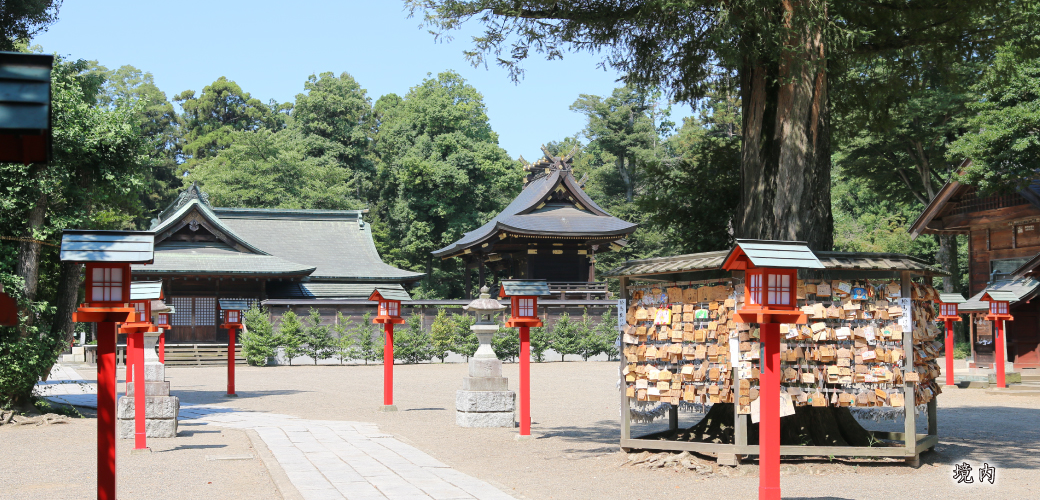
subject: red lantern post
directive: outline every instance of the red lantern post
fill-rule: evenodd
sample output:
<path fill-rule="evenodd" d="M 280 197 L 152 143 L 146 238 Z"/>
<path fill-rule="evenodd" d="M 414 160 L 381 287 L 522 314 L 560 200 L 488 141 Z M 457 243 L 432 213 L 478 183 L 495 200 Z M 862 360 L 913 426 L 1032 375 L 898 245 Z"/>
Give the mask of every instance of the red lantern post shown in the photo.
<path fill-rule="evenodd" d="M 518 439 L 530 439 L 531 418 L 530 413 L 530 344 L 529 333 L 531 327 L 539 327 L 543 325 L 537 315 L 538 297 L 551 295 L 546 281 L 528 280 L 503 280 L 501 284 L 500 298 L 510 298 L 511 304 L 511 318 L 505 322 L 505 327 L 519 327 L 520 351 L 519 355 L 520 371 L 519 425 L 520 429 Z"/>
<path fill-rule="evenodd" d="M 385 339 L 384 352 L 384 401 L 381 411 L 396 411 L 397 409 L 393 402 L 393 366 L 394 362 L 393 345 L 393 333 L 395 324 L 402 324 L 406 322 L 401 316 L 401 300 L 410 300 L 410 296 L 403 289 L 385 288 L 376 287 L 368 300 L 378 302 L 378 314 L 373 320 L 374 324 L 384 324 Z"/>
<path fill-rule="evenodd" d="M 227 397 L 237 397 L 235 390 L 235 365 L 236 357 L 235 353 L 236 337 L 236 331 L 242 329 L 243 317 L 244 311 L 248 309 L 248 304 L 246 300 L 226 299 L 220 299 L 219 304 L 224 316 L 224 322 L 220 327 L 228 330 L 228 352 L 227 381 Z"/>
<path fill-rule="evenodd" d="M 763 345 L 762 368 L 760 378 L 759 463 L 760 477 L 759 500 L 780 500 L 780 486 L 780 324 L 805 324 L 808 317 L 797 308 L 797 269 L 820 269 L 824 267 L 804 242 L 749 240 L 737 240 L 737 245 L 728 255 L 722 267 L 726 270 L 745 270 L 744 304 L 734 315 L 736 321 L 744 323 L 756 323 L 760 325 L 760 340 Z"/>
<path fill-rule="evenodd" d="M 165 306 L 166 312 L 157 313 L 155 323 L 160 330 L 158 353 L 159 362 L 165 364 L 165 332 L 172 328 L 169 322 L 170 320 L 170 315 L 175 312 L 173 306 Z"/>
<path fill-rule="evenodd" d="M 1005 366 L 1004 347 L 1006 342 L 1005 335 L 1004 322 L 1014 320 L 1010 312 L 1010 301 L 1019 299 L 1014 293 L 1009 291 L 987 289 L 979 300 L 989 302 L 989 312 L 984 318 L 995 322 L 996 330 L 996 337 L 994 343 L 997 387 L 1002 389 L 1007 387 L 1005 380 Z"/>
<path fill-rule="evenodd" d="M 147 450 L 146 435 L 144 355 L 144 332 L 158 332 L 157 327 L 150 322 L 151 314 L 151 301 L 162 297 L 161 286 L 161 281 L 131 282 L 130 287 L 130 305 L 135 309 L 132 321 L 122 324 L 119 328 L 119 333 L 127 334 L 127 395 L 131 379 L 135 389 L 134 399 L 135 450 Z"/>
<path fill-rule="evenodd" d="M 98 362 L 97 463 L 98 485 L 97 496 L 99 500 L 114 500 L 116 496 L 116 372 L 115 368 L 116 324 L 134 321 L 134 310 L 130 305 L 130 263 L 147 264 L 153 261 L 154 234 L 146 232 L 114 231 L 83 231 L 65 230 L 63 234 L 60 255 L 62 262 L 86 263 L 86 303 L 79 307 L 73 317 L 74 322 L 97 322 Z"/>
<path fill-rule="evenodd" d="M 941 293 L 936 301 L 939 304 L 940 312 L 938 319 L 944 321 L 946 330 L 945 348 L 946 366 L 946 385 L 949 386 L 955 385 L 954 378 L 953 358 L 954 352 L 953 321 L 962 321 L 959 315 L 958 304 L 966 302 L 962 295 L 954 293 Z"/>

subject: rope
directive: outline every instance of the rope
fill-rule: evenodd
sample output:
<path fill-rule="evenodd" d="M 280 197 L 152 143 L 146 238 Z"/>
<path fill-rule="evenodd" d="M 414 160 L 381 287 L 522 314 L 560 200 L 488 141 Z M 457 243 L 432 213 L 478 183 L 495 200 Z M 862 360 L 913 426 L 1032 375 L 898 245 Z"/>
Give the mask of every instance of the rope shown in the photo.
<path fill-rule="evenodd" d="M 35 243 L 52 247 L 59 248 L 60 245 L 30 238 L 18 237 L 4 236 L 0 236 L 0 240 L 6 240 L 24 242 Z"/>

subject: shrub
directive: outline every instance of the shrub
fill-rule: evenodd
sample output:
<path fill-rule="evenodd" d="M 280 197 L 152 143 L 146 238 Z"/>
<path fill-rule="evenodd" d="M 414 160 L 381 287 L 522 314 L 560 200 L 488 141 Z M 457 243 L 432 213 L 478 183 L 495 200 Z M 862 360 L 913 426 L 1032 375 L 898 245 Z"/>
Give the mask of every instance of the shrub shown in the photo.
<path fill-rule="evenodd" d="M 457 349 L 456 345 L 458 341 L 457 333 L 458 329 L 454 321 L 454 316 L 449 316 L 444 308 L 440 308 L 430 328 L 430 337 L 432 345 L 432 354 L 443 362 L 448 352 Z"/>
<path fill-rule="evenodd" d="M 530 346 L 531 354 L 535 361 L 540 362 L 544 362 L 545 352 L 552 347 L 552 337 L 548 329 L 544 327 L 539 327 L 531 328 L 530 333 Z"/>
<path fill-rule="evenodd" d="M 452 313 L 452 320 L 455 326 L 456 330 L 455 334 L 457 339 L 455 348 L 452 351 L 465 357 L 467 361 L 474 355 L 479 346 L 479 341 L 476 334 L 469 328 L 477 322 L 474 316 L 465 314 Z"/>
<path fill-rule="evenodd" d="M 356 359 L 364 360 L 366 366 L 369 361 L 378 361 L 382 358 L 383 350 L 383 335 L 381 331 L 376 333 L 371 322 L 371 313 L 366 313 L 362 318 L 359 324 L 350 330 L 350 336 L 354 339 L 357 355 Z"/>
<path fill-rule="evenodd" d="M 293 311 L 286 311 L 281 317 L 281 322 L 279 326 L 279 344 L 283 349 L 286 358 L 291 366 L 294 358 L 304 353 L 302 348 L 304 341 L 303 325 L 298 316 Z"/>
<path fill-rule="evenodd" d="M 306 327 L 303 330 L 304 344 L 301 348 L 302 353 L 306 354 L 311 357 L 316 366 L 317 361 L 331 358 L 336 353 L 335 339 L 332 335 L 330 326 L 322 324 L 322 318 L 319 310 L 311 307 Z"/>
<path fill-rule="evenodd" d="M 394 333 L 394 358 L 413 364 L 431 360 L 434 354 L 429 333 L 422 328 L 422 317 L 414 313 L 407 323 L 407 328 Z"/>
<path fill-rule="evenodd" d="M 343 316 L 342 312 L 337 312 L 337 320 L 332 330 L 335 335 L 334 351 L 339 360 L 341 365 L 346 361 L 358 359 L 358 350 L 357 340 L 352 334 L 352 321 Z"/>
<path fill-rule="evenodd" d="M 502 328 L 492 336 L 492 347 L 499 360 L 508 361 L 519 358 L 520 343 L 518 329 L 514 327 Z"/>
<path fill-rule="evenodd" d="M 570 315 L 564 311 L 553 326 L 551 336 L 553 349 L 561 355 L 562 362 L 566 354 L 579 354 L 581 351 L 581 332 L 578 324 L 571 321 Z"/>
<path fill-rule="evenodd" d="M 249 365 L 256 366 L 266 366 L 270 358 L 274 356 L 280 341 L 275 334 L 269 315 L 269 310 L 254 306 L 245 313 L 245 329 L 241 339 L 244 354 Z"/>

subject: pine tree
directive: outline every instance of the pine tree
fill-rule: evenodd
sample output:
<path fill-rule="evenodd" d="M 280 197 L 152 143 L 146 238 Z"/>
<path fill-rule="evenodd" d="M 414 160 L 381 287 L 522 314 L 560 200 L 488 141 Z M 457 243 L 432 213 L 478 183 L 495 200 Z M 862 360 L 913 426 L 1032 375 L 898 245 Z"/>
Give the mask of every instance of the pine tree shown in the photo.
<path fill-rule="evenodd" d="M 536 362 L 543 362 L 545 357 L 545 351 L 552 347 L 552 337 L 549 331 L 545 326 L 531 328 L 530 333 L 530 348 L 531 354 Z"/>
<path fill-rule="evenodd" d="M 352 330 L 353 321 L 346 318 L 341 312 L 337 312 L 337 320 L 333 328 L 335 335 L 335 354 L 337 355 L 341 365 L 346 361 L 357 359 L 358 355 L 358 351 L 357 338 L 352 334 Z"/>
<path fill-rule="evenodd" d="M 364 360 L 366 365 L 371 361 L 377 361 L 382 357 L 381 342 L 377 345 L 371 322 L 371 313 L 366 313 L 362 318 L 359 324 L 351 329 L 350 334 L 353 338 L 357 347 L 357 359 Z"/>
<path fill-rule="evenodd" d="M 476 335 L 470 328 L 476 321 L 474 316 L 464 314 L 452 313 L 452 319 L 456 327 L 456 336 L 458 340 L 454 352 L 464 356 L 468 362 L 469 358 L 473 356 L 479 347 L 479 341 Z"/>
<path fill-rule="evenodd" d="M 244 354 L 248 363 L 253 366 L 266 366 L 269 359 L 275 355 L 275 351 L 278 345 L 278 338 L 275 334 L 270 320 L 269 313 L 266 309 L 258 308 L 254 306 L 245 313 L 245 330 L 241 338 Z"/>
<path fill-rule="evenodd" d="M 433 356 L 439 358 L 443 364 L 448 351 L 454 351 L 459 340 L 457 336 L 458 328 L 454 321 L 454 317 L 448 315 L 446 309 L 440 308 L 430 328 L 430 336 Z"/>
<path fill-rule="evenodd" d="M 565 356 L 569 354 L 580 354 L 581 334 L 578 324 L 572 322 L 569 314 L 565 312 L 558 319 L 553 326 L 552 331 L 552 345 L 554 350 L 561 355 L 561 361 L 565 361 Z"/>

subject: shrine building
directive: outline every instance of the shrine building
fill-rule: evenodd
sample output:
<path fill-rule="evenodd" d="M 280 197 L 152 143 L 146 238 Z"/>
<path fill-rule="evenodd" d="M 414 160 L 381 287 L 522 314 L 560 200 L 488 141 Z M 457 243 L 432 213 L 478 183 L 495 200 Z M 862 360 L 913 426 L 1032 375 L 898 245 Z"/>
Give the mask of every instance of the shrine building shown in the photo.
<path fill-rule="evenodd" d="M 162 280 L 166 302 L 177 310 L 170 319 L 172 330 L 167 333 L 166 343 L 219 343 L 227 341 L 227 331 L 218 327 L 222 322 L 218 299 L 244 299 L 251 305 L 275 298 L 280 304 L 311 303 L 322 300 L 367 299 L 376 287 L 402 289 L 420 279 L 424 274 L 399 269 L 384 263 L 375 248 L 371 227 L 363 218 L 365 210 L 311 210 L 228 208 L 211 207 L 207 194 L 193 184 L 154 220 L 150 229 L 155 233 L 154 264 L 132 266 L 132 280 Z"/>
<path fill-rule="evenodd" d="M 543 146 L 544 158 L 523 167 L 527 174 L 523 190 L 505 209 L 486 224 L 467 233 L 450 245 L 433 252 L 434 256 L 444 259 L 461 258 L 465 264 L 467 297 L 471 289 L 469 269 L 477 268 L 481 286 L 486 283 L 485 268 L 505 277 L 546 280 L 555 296 L 565 300 L 568 293 L 589 299 L 606 297 L 606 283 L 596 281 L 594 266 L 596 254 L 619 249 L 626 245 L 625 238 L 634 232 L 638 225 L 616 218 L 598 206 L 582 189 L 582 183 L 574 177 L 571 163 L 574 151 L 564 156 L 553 156 Z"/>
<path fill-rule="evenodd" d="M 968 268 L 969 280 L 968 301 L 958 307 L 961 313 L 970 314 L 969 333 L 972 343 L 972 357 L 968 366 L 990 368 L 994 360 L 994 338 L 992 321 L 983 320 L 988 304 L 979 300 L 986 289 L 1011 291 L 1018 299 L 1009 304 L 1014 320 L 1007 322 L 1006 359 L 1014 364 L 1015 370 L 1040 368 L 1040 301 L 1031 300 L 1040 293 L 1040 282 L 1034 276 L 1040 265 L 1040 184 L 1035 182 L 1017 192 L 981 195 L 975 187 L 952 180 L 944 185 L 909 229 L 912 240 L 923 234 L 962 234 L 967 236 L 969 251 Z"/>

